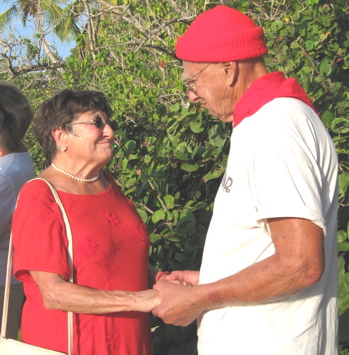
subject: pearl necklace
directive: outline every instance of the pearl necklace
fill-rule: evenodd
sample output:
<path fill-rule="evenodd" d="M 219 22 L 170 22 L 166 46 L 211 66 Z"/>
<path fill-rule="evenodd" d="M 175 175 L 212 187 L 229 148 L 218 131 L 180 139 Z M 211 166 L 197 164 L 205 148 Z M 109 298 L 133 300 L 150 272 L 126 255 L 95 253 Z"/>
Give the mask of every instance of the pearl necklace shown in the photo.
<path fill-rule="evenodd" d="M 94 178 L 89 179 L 85 179 L 77 177 L 59 168 L 53 163 L 51 163 L 52 167 L 58 171 L 65 174 L 66 175 L 72 178 L 81 182 L 93 182 L 97 180 L 99 176 L 99 172 Z"/>

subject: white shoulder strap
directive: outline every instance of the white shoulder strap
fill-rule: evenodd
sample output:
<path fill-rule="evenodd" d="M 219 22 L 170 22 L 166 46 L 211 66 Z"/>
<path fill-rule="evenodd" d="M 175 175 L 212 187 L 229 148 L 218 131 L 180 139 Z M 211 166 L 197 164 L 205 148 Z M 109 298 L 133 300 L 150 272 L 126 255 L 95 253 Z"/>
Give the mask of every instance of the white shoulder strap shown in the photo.
<path fill-rule="evenodd" d="M 68 241 L 68 258 L 70 270 L 70 275 L 69 282 L 73 282 L 73 248 L 72 235 L 70 226 L 69 221 L 62 203 L 59 197 L 57 192 L 51 183 L 44 179 L 40 178 L 36 178 L 29 181 L 36 180 L 42 180 L 47 183 L 51 190 L 56 202 L 60 209 L 64 222 L 66 230 Z M 9 247 L 6 278 L 4 297 L 4 302 L 2 320 L 1 332 L 1 336 L 5 338 L 6 336 L 6 332 L 8 315 L 9 299 L 13 257 L 12 236 L 11 232 Z M 68 312 L 68 355 L 72 355 L 73 351 L 73 312 Z"/>

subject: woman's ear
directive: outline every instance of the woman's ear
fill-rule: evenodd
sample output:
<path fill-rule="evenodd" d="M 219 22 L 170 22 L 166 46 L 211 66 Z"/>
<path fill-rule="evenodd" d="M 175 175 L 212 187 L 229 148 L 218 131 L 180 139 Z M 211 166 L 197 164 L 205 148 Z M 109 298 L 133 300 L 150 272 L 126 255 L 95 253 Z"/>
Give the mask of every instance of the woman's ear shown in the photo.
<path fill-rule="evenodd" d="M 236 61 L 231 61 L 227 62 L 223 62 L 226 79 L 226 81 L 228 86 L 233 86 L 236 84 L 238 75 L 238 66 Z"/>
<path fill-rule="evenodd" d="M 51 132 L 52 135 L 58 147 L 67 147 L 68 139 L 68 133 L 60 127 L 55 127 Z"/>

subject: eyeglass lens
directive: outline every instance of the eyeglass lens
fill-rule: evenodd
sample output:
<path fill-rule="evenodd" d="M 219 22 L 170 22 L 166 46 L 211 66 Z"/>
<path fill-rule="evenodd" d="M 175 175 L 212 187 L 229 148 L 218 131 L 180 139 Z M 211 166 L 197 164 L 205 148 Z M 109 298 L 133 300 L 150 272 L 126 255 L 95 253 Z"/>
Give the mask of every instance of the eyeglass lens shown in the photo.
<path fill-rule="evenodd" d="M 195 74 L 188 79 L 184 80 L 184 84 L 185 84 L 188 90 L 196 94 L 196 82 L 198 79 L 200 75 L 206 68 L 212 64 L 213 63 L 209 63 L 200 70 Z"/>
<path fill-rule="evenodd" d="M 99 116 L 98 116 L 92 121 L 94 121 L 93 123 L 96 127 L 100 129 L 104 127 L 105 124 L 107 124 L 111 127 L 113 131 L 116 131 L 117 129 L 117 122 L 112 120 L 111 122 L 110 120 L 105 123 L 104 123 L 103 119 Z"/>
<path fill-rule="evenodd" d="M 93 123 L 96 127 L 100 129 L 101 128 L 104 126 L 104 122 L 100 116 L 98 116 L 93 119 Z"/>

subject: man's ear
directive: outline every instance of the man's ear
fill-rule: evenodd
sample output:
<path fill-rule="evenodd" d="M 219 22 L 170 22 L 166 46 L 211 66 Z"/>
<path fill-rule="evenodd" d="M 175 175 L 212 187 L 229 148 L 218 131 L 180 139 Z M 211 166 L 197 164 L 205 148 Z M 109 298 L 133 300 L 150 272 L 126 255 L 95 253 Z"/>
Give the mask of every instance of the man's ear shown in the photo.
<path fill-rule="evenodd" d="M 226 79 L 226 82 L 228 86 L 233 86 L 236 84 L 238 75 L 238 66 L 236 61 L 231 61 L 227 62 L 223 62 Z"/>

